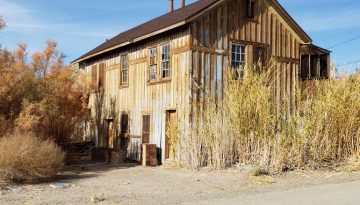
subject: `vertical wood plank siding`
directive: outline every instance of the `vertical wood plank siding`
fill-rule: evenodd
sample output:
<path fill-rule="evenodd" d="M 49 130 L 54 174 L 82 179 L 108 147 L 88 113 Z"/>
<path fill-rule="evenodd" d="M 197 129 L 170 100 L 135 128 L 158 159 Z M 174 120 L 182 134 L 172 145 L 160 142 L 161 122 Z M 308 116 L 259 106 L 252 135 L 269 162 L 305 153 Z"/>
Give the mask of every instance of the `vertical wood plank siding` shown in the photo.
<path fill-rule="evenodd" d="M 193 23 L 190 25 L 192 41 L 192 65 L 193 69 L 191 75 L 194 76 L 196 83 L 206 90 L 210 92 L 212 97 L 216 94 L 218 98 L 222 96 L 222 89 L 224 85 L 224 80 L 223 76 L 229 71 L 229 67 L 231 63 L 231 42 L 241 42 L 247 45 L 246 54 L 247 64 L 251 66 L 253 59 L 253 45 L 257 43 L 262 45 L 268 47 L 267 59 L 274 58 L 277 62 L 277 66 L 273 73 L 274 79 L 273 85 L 274 99 L 279 104 L 286 99 L 290 99 L 289 107 L 295 104 L 295 96 L 296 89 L 295 85 L 298 80 L 299 58 L 299 44 L 302 43 L 300 37 L 287 24 L 270 4 L 265 0 L 260 0 L 256 1 L 257 7 L 255 20 L 250 20 L 246 18 L 246 0 L 232 0 L 224 3 L 195 19 Z M 196 90 L 192 96 L 193 113 L 199 109 L 195 107 L 199 104 L 199 97 L 201 90 Z M 204 32 L 210 34 L 207 39 L 202 36 Z"/>
<path fill-rule="evenodd" d="M 187 123 L 189 116 L 189 108 L 190 84 L 189 80 L 190 56 L 190 43 L 189 28 L 171 35 L 160 37 L 128 49 L 107 57 L 88 64 L 86 69 L 90 75 L 92 66 L 105 63 L 106 67 L 105 102 L 105 107 L 104 112 L 105 118 L 116 118 L 120 121 L 120 113 L 124 112 L 129 114 L 129 136 L 139 137 L 138 139 L 134 138 L 132 143 L 137 144 L 141 143 L 142 129 L 142 115 L 149 114 L 151 118 L 150 133 L 150 143 L 155 144 L 164 150 L 165 142 L 165 114 L 167 109 L 176 110 L 178 114 L 178 118 Z M 165 42 L 170 43 L 171 67 L 171 80 L 154 84 L 149 84 L 148 79 L 148 48 L 161 45 Z M 129 60 L 129 82 L 127 87 L 120 87 L 120 56 L 124 54 L 128 54 Z M 90 101 L 89 108 L 93 108 L 93 116 L 95 107 L 95 92 L 90 97 Z M 184 124 L 184 129 L 188 125 Z M 135 158 L 139 159 L 137 155 Z"/>
<path fill-rule="evenodd" d="M 118 52 L 92 62 L 87 62 L 85 69 L 88 74 L 88 78 L 97 81 L 98 70 L 100 64 L 104 63 L 106 72 L 105 77 L 105 92 L 104 119 L 114 119 L 115 127 L 119 128 L 121 113 L 127 113 L 129 117 L 129 135 L 134 137 L 130 143 L 134 145 L 130 152 L 135 151 L 134 158 L 138 159 L 142 133 L 142 115 L 150 115 L 150 142 L 163 150 L 162 160 L 164 158 L 165 142 L 166 110 L 176 110 L 178 119 L 183 122 L 182 128 L 186 131 L 192 119 L 204 109 L 203 99 L 210 96 L 219 101 L 223 96 L 223 90 L 225 82 L 225 76 L 230 69 L 231 59 L 231 42 L 246 44 L 246 64 L 251 65 L 253 61 L 253 51 L 259 46 L 266 49 L 266 59 L 274 58 L 278 63 L 272 73 L 273 78 L 272 96 L 279 106 L 284 99 L 291 98 L 287 111 L 294 108 L 296 100 L 295 92 L 297 88 L 300 52 L 300 43 L 304 43 L 296 33 L 266 0 L 257 0 L 256 18 L 252 20 L 246 19 L 246 0 L 228 0 L 194 18 L 184 28 L 168 33 L 162 34 L 137 44 L 131 45 L 126 48 L 119 48 Z M 148 49 L 157 46 L 160 53 L 160 45 L 170 43 L 170 54 L 171 80 L 154 83 L 148 83 Z M 120 56 L 128 54 L 128 73 L 129 77 L 127 86 L 121 86 L 120 79 Z M 95 93 L 90 96 L 90 107 L 95 114 Z M 278 105 L 278 113 L 283 112 Z"/>

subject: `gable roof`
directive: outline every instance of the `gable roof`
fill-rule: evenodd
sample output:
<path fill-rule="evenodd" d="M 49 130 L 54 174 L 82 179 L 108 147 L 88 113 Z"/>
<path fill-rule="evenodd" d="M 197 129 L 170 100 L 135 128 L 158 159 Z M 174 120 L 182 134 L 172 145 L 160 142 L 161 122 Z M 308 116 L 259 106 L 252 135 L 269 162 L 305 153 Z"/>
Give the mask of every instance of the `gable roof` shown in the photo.
<path fill-rule="evenodd" d="M 114 49 L 127 45 L 136 41 L 145 39 L 151 36 L 150 34 L 155 35 L 178 27 L 187 24 L 186 20 L 188 20 L 192 17 L 200 13 L 216 3 L 222 2 L 225 0 L 199 0 L 182 8 L 178 9 L 156 18 L 147 22 L 122 33 L 121 33 L 102 44 L 73 61 L 72 63 L 79 62 Z M 306 33 L 291 17 L 286 11 L 278 2 L 277 0 L 269 0 L 273 5 L 276 9 L 280 11 L 280 15 L 292 24 L 295 31 L 299 33 L 302 38 L 311 43 L 311 39 Z"/>
<path fill-rule="evenodd" d="M 75 62 L 93 55 L 104 50 L 114 47 L 120 44 L 132 41 L 137 38 L 157 31 L 174 25 L 183 21 L 191 17 L 207 8 L 220 0 L 200 0 L 196 2 L 188 5 L 184 7 L 173 11 L 149 21 L 136 27 L 124 32 L 119 34 L 111 39 L 85 54 L 74 61 Z"/>
<path fill-rule="evenodd" d="M 312 41 L 311 37 L 303 30 L 300 26 L 291 16 L 277 0 L 268 0 L 285 20 L 287 22 L 288 22 L 294 31 L 298 33 L 298 34 L 304 41 L 304 43 L 311 43 Z"/>

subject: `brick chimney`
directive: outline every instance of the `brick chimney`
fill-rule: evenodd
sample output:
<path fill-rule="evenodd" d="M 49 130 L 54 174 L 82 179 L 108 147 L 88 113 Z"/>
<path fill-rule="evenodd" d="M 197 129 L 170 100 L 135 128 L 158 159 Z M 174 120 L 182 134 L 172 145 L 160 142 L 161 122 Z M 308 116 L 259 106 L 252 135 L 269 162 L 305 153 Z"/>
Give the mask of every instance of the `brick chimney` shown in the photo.
<path fill-rule="evenodd" d="M 174 8 L 174 0 L 169 0 L 169 13 L 172 12 L 173 12 Z"/>
<path fill-rule="evenodd" d="M 185 5 L 185 0 L 181 0 L 181 7 L 182 9 Z"/>

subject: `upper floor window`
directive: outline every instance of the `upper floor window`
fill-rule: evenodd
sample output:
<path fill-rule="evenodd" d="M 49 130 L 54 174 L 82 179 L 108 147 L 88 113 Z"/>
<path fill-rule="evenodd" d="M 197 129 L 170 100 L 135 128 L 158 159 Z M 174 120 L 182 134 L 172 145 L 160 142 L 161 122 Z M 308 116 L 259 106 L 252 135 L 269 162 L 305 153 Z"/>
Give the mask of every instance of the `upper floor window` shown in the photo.
<path fill-rule="evenodd" d="M 246 3 L 246 17 L 250 19 L 255 19 L 255 0 L 247 0 Z"/>
<path fill-rule="evenodd" d="M 152 80 L 156 80 L 157 78 L 157 66 L 158 56 L 157 49 L 156 47 L 149 50 L 149 78 L 150 82 Z"/>
<path fill-rule="evenodd" d="M 161 76 L 162 78 L 166 78 L 170 77 L 170 44 L 166 44 L 166 45 L 161 46 Z"/>
<path fill-rule="evenodd" d="M 231 59 L 231 64 L 233 69 L 235 69 L 235 73 L 237 78 L 241 78 L 245 75 L 244 74 L 245 58 L 246 46 L 242 44 L 238 44 L 234 43 L 232 44 Z"/>
<path fill-rule="evenodd" d="M 128 76 L 129 78 L 128 71 L 129 73 L 128 64 L 128 55 L 122 55 L 121 58 L 121 85 L 125 85 L 128 84 Z"/>
<path fill-rule="evenodd" d="M 103 88 L 104 90 L 105 86 L 105 78 L 106 72 L 105 67 L 105 63 L 100 63 L 99 66 L 99 81 L 98 88 Z"/>

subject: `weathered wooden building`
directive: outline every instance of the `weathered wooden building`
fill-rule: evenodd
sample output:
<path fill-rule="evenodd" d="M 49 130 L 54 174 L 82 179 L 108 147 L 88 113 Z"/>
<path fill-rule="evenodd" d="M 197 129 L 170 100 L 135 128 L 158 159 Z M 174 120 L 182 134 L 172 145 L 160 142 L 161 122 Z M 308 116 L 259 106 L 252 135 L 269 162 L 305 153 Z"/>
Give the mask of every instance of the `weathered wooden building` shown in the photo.
<path fill-rule="evenodd" d="M 118 35 L 102 44 L 79 58 L 73 62 L 86 71 L 94 89 L 89 98 L 89 107 L 96 126 L 93 134 L 97 146 L 113 149 L 120 149 L 126 139 L 130 142 L 127 146 L 129 156 L 139 160 L 140 143 L 147 143 L 156 144 L 159 149 L 159 159 L 163 160 L 169 158 L 169 148 L 166 138 L 166 125 L 180 120 L 184 122 L 190 122 L 191 117 L 196 111 L 201 89 L 209 91 L 212 97 L 221 99 L 224 85 L 224 77 L 230 69 L 250 65 L 261 60 L 265 65 L 270 58 L 277 60 L 277 66 L 274 72 L 275 79 L 274 94 L 275 98 L 278 102 L 286 95 L 290 96 L 295 95 L 296 82 L 309 80 L 317 78 L 327 78 L 329 74 L 329 51 L 313 45 L 311 39 L 276 0 L 201 0 L 185 6 L 185 0 L 181 0 L 181 8 L 173 10 L 174 1 L 170 0 L 168 13 Z"/>

